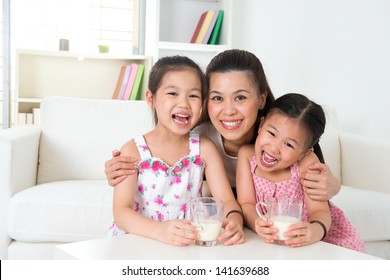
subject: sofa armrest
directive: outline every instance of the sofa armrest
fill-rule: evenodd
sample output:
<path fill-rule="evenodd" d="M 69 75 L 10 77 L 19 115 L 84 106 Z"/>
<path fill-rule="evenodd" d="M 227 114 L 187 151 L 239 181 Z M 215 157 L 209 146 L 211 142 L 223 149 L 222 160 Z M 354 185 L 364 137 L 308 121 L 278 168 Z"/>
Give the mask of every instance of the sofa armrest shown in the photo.
<path fill-rule="evenodd" d="M 24 189 L 35 185 L 37 176 L 39 142 L 41 130 L 40 126 L 26 125 L 0 131 L 0 217 L 0 259 L 6 259 L 6 251 L 10 240 L 6 232 L 6 228 L 7 210 L 10 197 L 16 193 Z"/>
<path fill-rule="evenodd" d="M 356 134 L 348 133 L 340 133 L 341 159 L 341 164 L 342 184 L 368 190 L 390 193 L 390 141 L 376 139 Z"/>

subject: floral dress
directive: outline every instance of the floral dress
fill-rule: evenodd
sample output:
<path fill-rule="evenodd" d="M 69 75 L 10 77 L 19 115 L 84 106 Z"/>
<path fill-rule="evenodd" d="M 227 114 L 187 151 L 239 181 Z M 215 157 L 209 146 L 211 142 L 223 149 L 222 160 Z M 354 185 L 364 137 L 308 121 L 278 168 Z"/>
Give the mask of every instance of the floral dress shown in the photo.
<path fill-rule="evenodd" d="M 304 200 L 304 193 L 300 181 L 299 166 L 297 161 L 291 168 L 291 179 L 275 183 L 256 175 L 255 172 L 257 166 L 255 155 L 250 161 L 252 177 L 255 188 L 257 202 L 266 202 L 267 198 L 273 197 L 278 198 L 287 197 L 296 200 L 303 200 L 302 219 L 304 221 L 308 221 L 308 216 L 306 204 Z M 357 230 L 347 218 L 341 209 L 337 208 L 333 203 L 329 202 L 329 206 L 331 215 L 331 227 L 323 241 L 343 247 L 362 252 L 365 252 L 365 246 L 359 236 Z"/>
<path fill-rule="evenodd" d="M 200 196 L 205 164 L 200 155 L 200 148 L 199 135 L 191 132 L 189 138 L 189 154 L 180 159 L 176 164 L 170 166 L 162 160 L 152 156 L 143 136 L 139 136 L 134 139 L 140 154 L 141 159 L 138 165 L 138 180 L 133 209 L 144 216 L 160 222 L 173 219 L 185 219 L 188 207 L 188 203 L 191 198 Z M 116 235 L 125 233 L 113 223 L 110 228 L 109 235 Z"/>

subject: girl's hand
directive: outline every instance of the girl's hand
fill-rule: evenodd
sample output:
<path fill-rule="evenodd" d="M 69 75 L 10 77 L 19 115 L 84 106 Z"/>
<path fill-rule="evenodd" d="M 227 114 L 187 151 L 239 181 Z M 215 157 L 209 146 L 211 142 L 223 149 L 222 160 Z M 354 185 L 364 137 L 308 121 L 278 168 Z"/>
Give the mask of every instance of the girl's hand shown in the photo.
<path fill-rule="evenodd" d="M 339 181 L 331 172 L 326 164 L 320 163 L 316 163 L 309 166 L 307 171 L 301 173 L 301 183 L 304 190 L 307 194 L 312 200 L 321 201 L 326 201 L 330 199 L 339 192 L 341 185 Z"/>
<path fill-rule="evenodd" d="M 159 240 L 163 242 L 171 245 L 180 246 L 187 246 L 191 244 L 195 243 L 198 234 L 196 229 L 189 220 L 170 220 L 161 223 L 161 231 L 155 234 Z"/>
<path fill-rule="evenodd" d="M 120 183 L 129 175 L 134 174 L 137 170 L 138 166 L 138 160 L 132 157 L 126 156 L 121 156 L 119 150 L 114 150 L 112 153 L 113 158 L 105 162 L 105 171 L 106 177 L 110 186 L 115 186 Z"/>
<path fill-rule="evenodd" d="M 220 241 L 225 240 L 224 243 L 225 246 L 240 244 L 244 242 L 245 240 L 245 235 L 243 229 L 240 224 L 238 224 L 235 220 L 226 218 L 223 222 L 222 227 L 226 230 L 221 234 L 219 235 L 218 240 Z"/>
<path fill-rule="evenodd" d="M 284 236 L 289 237 L 291 237 L 291 239 L 285 240 L 285 245 L 287 245 L 293 247 L 299 247 L 308 245 L 314 243 L 318 241 L 322 238 L 321 231 L 323 229 L 318 230 L 314 224 L 311 224 L 303 221 L 298 223 L 294 224 L 289 227 L 288 231 L 285 232 Z"/>
<path fill-rule="evenodd" d="M 274 227 L 273 226 L 273 222 L 264 220 L 261 218 L 257 218 L 255 222 L 255 230 L 258 235 L 266 242 L 269 243 L 273 243 L 278 239 L 277 235 L 278 229 Z"/>

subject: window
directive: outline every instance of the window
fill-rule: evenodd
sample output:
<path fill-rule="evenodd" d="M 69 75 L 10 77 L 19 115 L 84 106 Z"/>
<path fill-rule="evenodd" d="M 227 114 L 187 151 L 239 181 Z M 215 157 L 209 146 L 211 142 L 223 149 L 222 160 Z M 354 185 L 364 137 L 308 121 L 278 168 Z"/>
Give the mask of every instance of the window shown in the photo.
<path fill-rule="evenodd" d="M 69 52 L 98 53 L 100 44 L 109 46 L 109 53 L 113 54 L 124 55 L 138 54 L 138 48 L 139 8 L 140 0 L 11 0 L 10 5 L 10 23 L 11 29 L 10 56 L 11 79 L 10 83 L 11 93 L 10 101 L 12 106 L 15 94 L 15 49 L 31 49 L 47 51 L 59 51 L 60 39 L 69 39 Z M 2 111 L 9 104 L 3 104 L 3 100 L 9 100 L 3 97 L 3 53 L 1 50 L 0 55 L 0 127 L 3 121 Z M 0 27 L 4 25 L 2 15 L 0 21 Z M 3 29 L 0 28 L 1 39 L 3 37 Z"/>

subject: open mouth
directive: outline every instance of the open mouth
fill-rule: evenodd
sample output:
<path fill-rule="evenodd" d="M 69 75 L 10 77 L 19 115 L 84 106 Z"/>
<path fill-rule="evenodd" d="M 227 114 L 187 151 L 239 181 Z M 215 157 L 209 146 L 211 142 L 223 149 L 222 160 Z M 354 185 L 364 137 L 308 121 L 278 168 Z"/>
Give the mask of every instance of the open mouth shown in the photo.
<path fill-rule="evenodd" d="M 222 120 L 221 122 L 223 127 L 227 129 L 234 129 L 238 127 L 242 121 L 243 120 L 228 121 L 224 121 Z"/>
<path fill-rule="evenodd" d="M 189 115 L 179 114 L 173 114 L 172 117 L 175 122 L 181 125 L 185 125 L 189 123 L 190 117 Z"/>
<path fill-rule="evenodd" d="M 278 160 L 270 155 L 264 151 L 262 151 L 261 158 L 261 160 L 264 166 L 269 167 L 271 167 L 275 165 L 278 161 Z"/>

